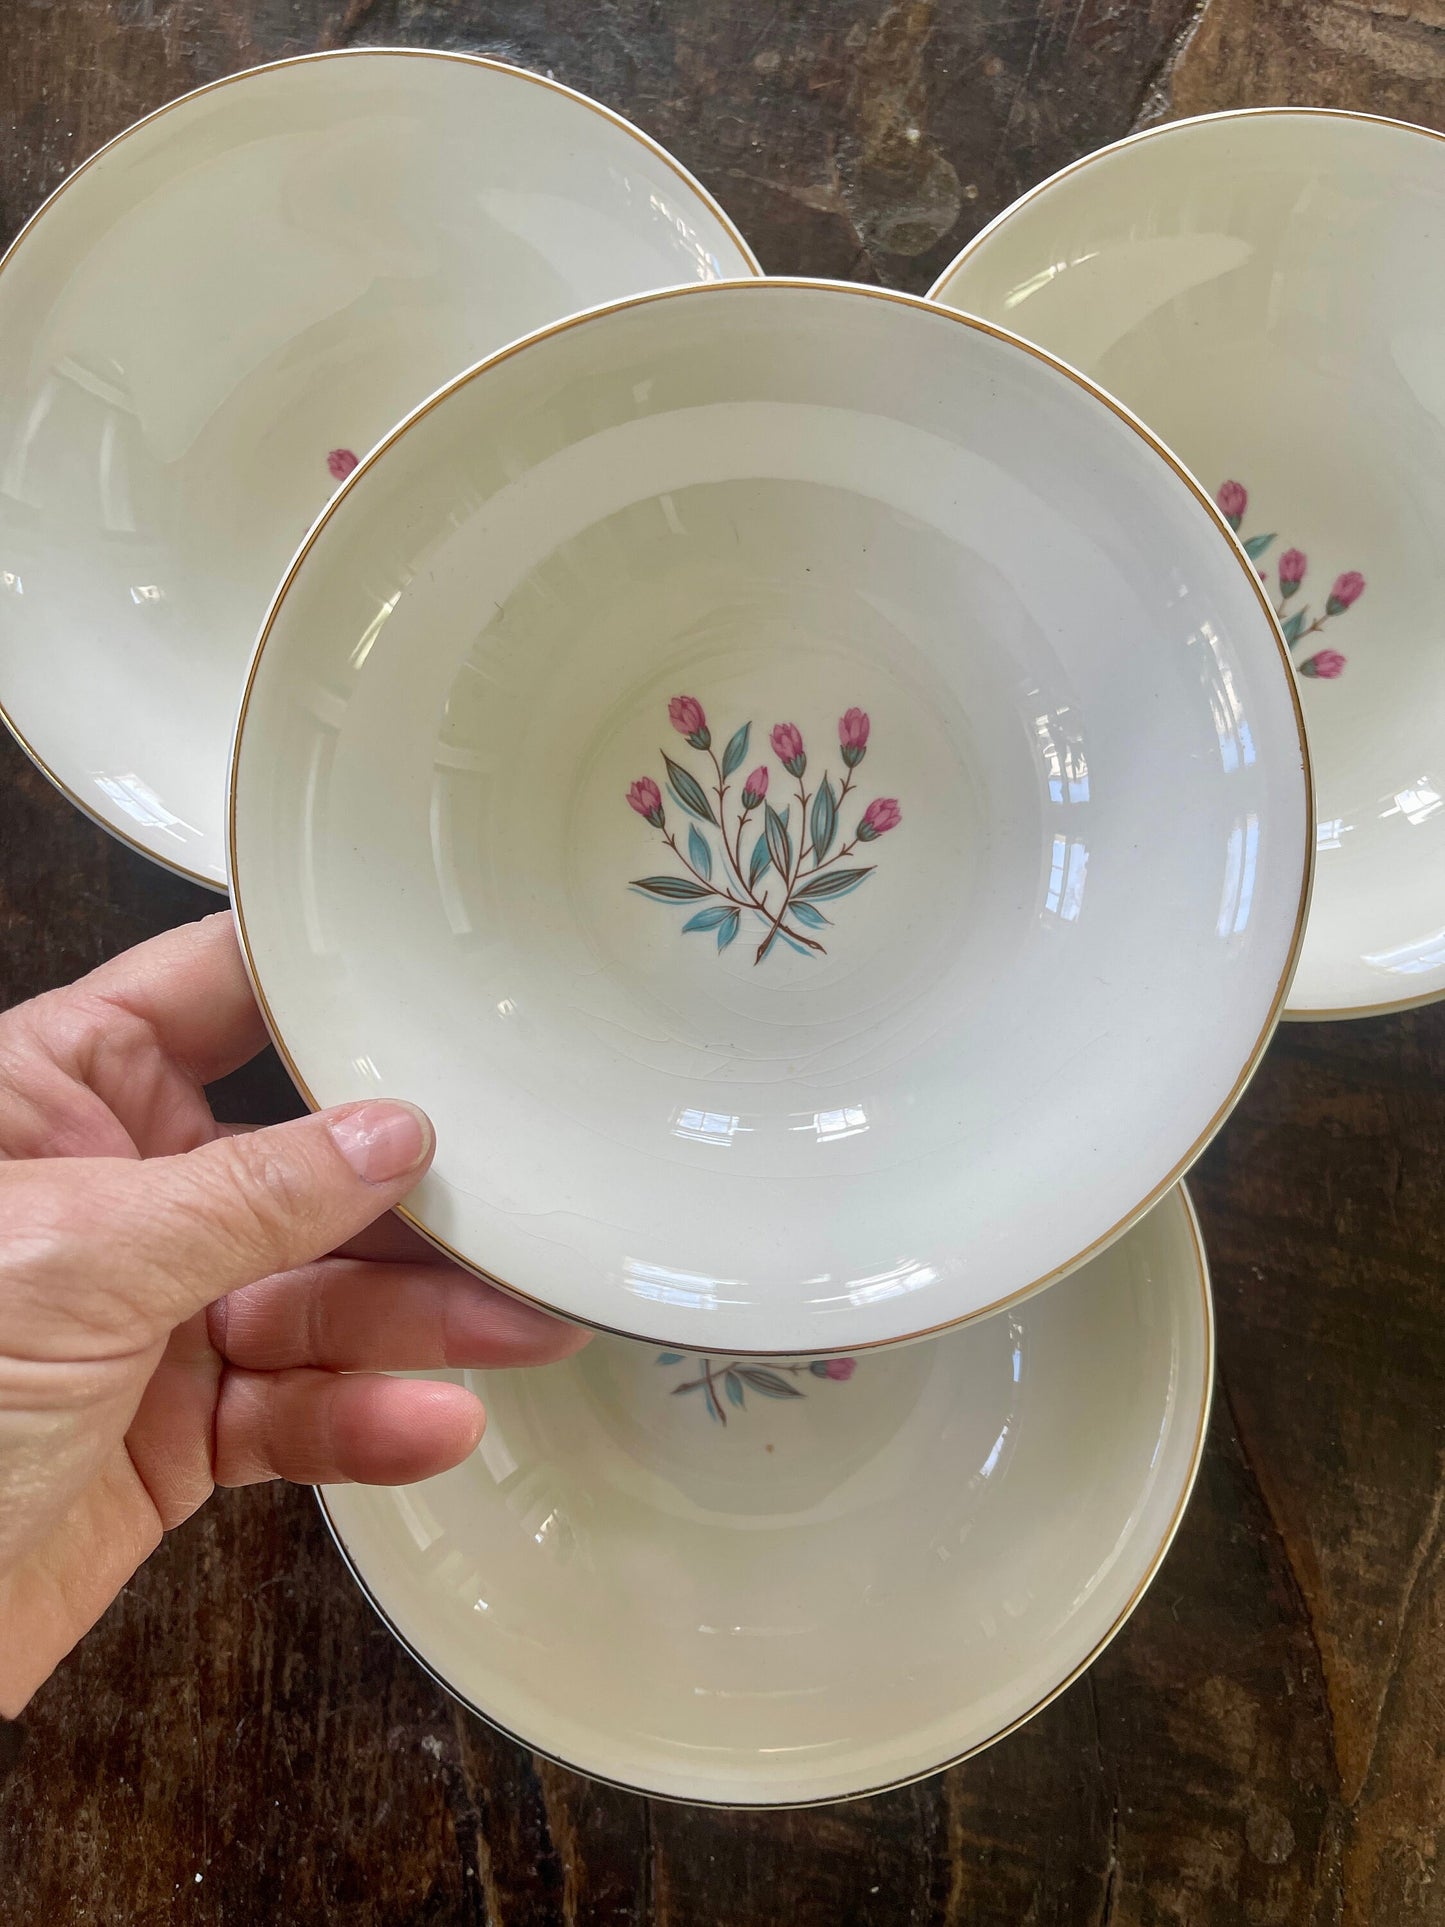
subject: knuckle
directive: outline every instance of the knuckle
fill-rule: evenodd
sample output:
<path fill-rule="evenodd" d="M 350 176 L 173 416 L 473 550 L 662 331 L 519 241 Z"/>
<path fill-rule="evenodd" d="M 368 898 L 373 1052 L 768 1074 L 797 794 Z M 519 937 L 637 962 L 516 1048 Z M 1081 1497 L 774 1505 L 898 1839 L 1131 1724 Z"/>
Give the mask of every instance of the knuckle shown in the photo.
<path fill-rule="evenodd" d="M 122 1205 L 120 1190 L 102 1164 L 53 1163 L 0 1166 L 0 1336 L 12 1325 L 19 1331 L 50 1334 L 47 1342 L 81 1346 L 82 1355 L 99 1355 L 134 1339 L 144 1309 L 117 1257 L 114 1238 L 96 1236 L 95 1226 L 116 1224 Z"/>
<path fill-rule="evenodd" d="M 290 1262 L 297 1248 L 304 1245 L 319 1219 L 314 1176 L 303 1159 L 278 1153 L 261 1132 L 252 1136 L 229 1140 L 223 1154 L 203 1167 L 196 1203 L 207 1214 L 213 1232 L 223 1230 L 231 1250 L 244 1254 L 257 1278 Z"/>

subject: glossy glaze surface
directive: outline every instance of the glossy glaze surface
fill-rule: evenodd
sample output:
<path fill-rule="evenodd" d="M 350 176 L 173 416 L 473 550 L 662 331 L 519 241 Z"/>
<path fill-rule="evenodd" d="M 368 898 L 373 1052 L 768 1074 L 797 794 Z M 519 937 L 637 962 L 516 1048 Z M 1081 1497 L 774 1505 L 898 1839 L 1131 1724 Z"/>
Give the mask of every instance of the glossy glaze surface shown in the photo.
<path fill-rule="evenodd" d="M 239 735 L 233 787 L 234 886 L 242 931 L 277 1038 L 317 1101 L 404 1089 L 436 1118 L 442 1152 L 408 1206 L 430 1234 L 512 1287 L 597 1324 L 699 1350 L 847 1352 L 975 1315 L 1071 1266 L 1140 1211 L 1205 1140 L 1266 1034 L 1292 960 L 1307 865 L 1307 786 L 1292 683 L 1255 579 L 1211 511 L 1138 432 L 1072 377 L 1028 350 L 919 302 L 836 286 L 766 282 L 658 296 L 556 330 L 469 378 L 392 440 L 335 505 L 274 610 Z M 866 884 L 835 907 L 837 938 L 822 956 L 680 933 L 677 916 L 630 888 L 656 854 L 628 790 L 658 758 L 659 720 L 682 694 L 715 719 L 720 744 L 747 717 L 787 726 L 837 775 L 845 703 L 871 718 L 863 795 L 907 800 Z"/>
<path fill-rule="evenodd" d="M 413 1489 L 327 1488 L 322 1502 L 352 1568 L 393 1628 L 457 1695 L 530 1745 L 594 1775 L 679 1799 L 764 1804 L 838 1799 L 920 1775 L 997 1737 L 1051 1697 L 1119 1627 L 1161 1560 L 1194 1476 L 1208 1401 L 1212 1346 L 1207 1281 L 1187 1202 L 1178 1189 L 1111 1251 L 1056 1289 L 960 1333 L 866 1356 L 846 1383 L 822 1383 L 808 1400 L 766 1400 L 711 1426 L 646 1347 L 605 1337 L 560 1368 L 471 1376 L 489 1408 L 488 1431 L 472 1460 Z"/>
<path fill-rule="evenodd" d="M 1288 1015 L 1351 1016 L 1445 995 L 1445 635 L 1445 556 L 1438 533 L 1445 518 L 1445 256 L 1445 139 L 1393 123 L 1308 111 L 1264 111 L 1174 124 L 1102 152 L 1034 191 L 977 238 L 935 287 L 934 297 L 1014 328 L 1090 374 L 1137 412 L 1213 490 L 1228 481 L 1248 492 L 1246 537 L 1278 536 L 1258 557 L 1284 621 L 1311 603 L 1295 643 L 1317 786 L 1318 866 L 1309 924 Z M 1310 576 L 1287 597 L 1277 564 L 1287 542 Z"/>
<path fill-rule="evenodd" d="M 583 97 L 516 70 L 459 56 L 363 51 L 305 59 L 231 78 L 160 111 L 101 152 L 40 213 L 0 268 L 0 701 L 25 745 L 84 809 L 151 856 L 222 888 L 225 756 L 249 648 L 279 576 L 314 516 L 363 452 L 432 389 L 481 355 L 565 313 L 639 289 L 751 272 L 753 260 L 704 191 L 641 134 Z"/>

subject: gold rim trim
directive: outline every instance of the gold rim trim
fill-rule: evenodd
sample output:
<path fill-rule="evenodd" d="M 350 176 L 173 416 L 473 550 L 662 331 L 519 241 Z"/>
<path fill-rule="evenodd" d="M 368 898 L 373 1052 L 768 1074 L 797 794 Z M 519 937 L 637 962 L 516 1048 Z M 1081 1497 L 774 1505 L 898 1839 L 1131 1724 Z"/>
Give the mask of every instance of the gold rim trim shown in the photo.
<path fill-rule="evenodd" d="M 724 1811 L 782 1811 L 841 1805 L 913 1785 L 947 1771 L 995 1745 L 1028 1723 L 1079 1680 L 1121 1632 L 1157 1576 L 1176 1536 L 1201 1467 L 1212 1403 L 1216 1358 L 1215 1322 L 1207 1256 L 1193 1201 L 1183 1180 L 1177 1187 L 1194 1258 L 1196 1288 L 1199 1292 L 1203 1359 L 1200 1400 L 1193 1443 L 1180 1491 L 1165 1530 L 1143 1573 L 1111 1624 L 1086 1655 L 1034 1704 L 992 1734 L 930 1766 L 886 1782 L 842 1794 L 799 1800 L 753 1801 L 702 1800 L 640 1786 L 599 1773 L 544 1748 L 499 1721 L 453 1685 L 418 1650 L 381 1605 L 353 1557 L 328 1506 L 324 1487 L 313 1488 L 328 1530 L 344 1564 L 374 1613 L 412 1660 L 457 1703 L 506 1738 L 535 1755 L 596 1782 L 642 1797 Z"/>
<path fill-rule="evenodd" d="M 434 410 L 481 375 L 543 341 L 607 317 L 672 300 L 726 299 L 741 293 L 769 299 L 773 291 L 806 291 L 861 301 L 882 301 L 919 310 L 933 319 L 991 337 L 1045 365 L 1103 405 L 1165 462 L 1210 517 L 1264 614 L 1289 691 L 1300 759 L 1306 840 L 1295 920 L 1283 965 L 1263 1023 L 1230 1090 L 1188 1150 L 1130 1211 L 1076 1254 L 1025 1285 L 958 1316 L 886 1338 L 805 1348 L 795 1355 L 820 1356 L 851 1354 L 939 1335 L 1014 1305 L 1075 1271 L 1126 1232 L 1183 1176 L 1228 1116 L 1254 1074 L 1278 1022 L 1299 957 L 1313 881 L 1316 834 L 1312 769 L 1298 689 L 1282 633 L 1254 568 L 1209 493 L 1155 434 L 1107 391 L 1047 351 L 991 323 L 920 297 L 862 284 L 801 278 L 768 277 L 757 280 L 725 280 L 622 298 L 556 322 L 476 363 L 425 401 L 372 450 L 333 497 L 311 529 L 279 586 L 258 637 L 238 711 L 227 790 L 227 846 L 232 908 L 243 959 L 271 1040 L 303 1098 L 313 1111 L 324 1108 L 300 1072 L 270 1006 L 247 933 L 236 833 L 238 775 L 245 731 L 258 674 L 277 619 L 294 580 L 333 517 L 386 453 Z M 395 1213 L 461 1268 L 518 1298 L 590 1329 L 659 1346 L 698 1350 L 696 1340 L 619 1328 L 542 1300 L 488 1270 L 431 1230 L 410 1210 L 400 1205 Z M 733 1346 L 737 1356 L 780 1356 L 780 1349 Z"/>
<path fill-rule="evenodd" d="M 9 265 L 24 241 L 41 220 L 81 178 L 131 138 L 146 131 L 165 116 L 222 89 L 286 69 L 321 63 L 385 57 L 442 61 L 483 69 L 528 83 L 565 98 L 593 112 L 633 138 L 694 193 L 723 228 L 758 278 L 763 275 L 762 265 L 744 236 L 714 196 L 661 144 L 622 115 L 589 96 L 558 81 L 489 56 L 431 48 L 368 46 L 320 50 L 267 62 L 217 78 L 162 104 L 112 136 L 69 173 L 26 219 L 0 257 L 0 273 Z M 67 784 L 38 751 L 1 701 L 0 719 L 33 764 L 62 796 L 118 842 L 167 870 L 214 893 L 226 894 L 226 880 L 190 868 L 178 859 L 151 848 L 117 824 L 111 823 Z"/>
<path fill-rule="evenodd" d="M 945 292 L 948 283 L 1000 230 L 1057 186 L 1094 165 L 1143 143 L 1212 124 L 1276 118 L 1356 122 L 1445 143 L 1445 132 L 1420 124 L 1354 110 L 1300 106 L 1262 106 L 1223 110 L 1164 122 L 1135 132 L 1080 157 L 1032 187 L 996 215 L 967 242 L 929 290 L 927 300 L 949 307 Z M 1409 1012 L 1445 999 L 1444 985 L 1424 994 L 1368 1004 L 1324 1007 L 1288 1006 L 1281 1013 L 1282 1022 L 1336 1022 Z"/>

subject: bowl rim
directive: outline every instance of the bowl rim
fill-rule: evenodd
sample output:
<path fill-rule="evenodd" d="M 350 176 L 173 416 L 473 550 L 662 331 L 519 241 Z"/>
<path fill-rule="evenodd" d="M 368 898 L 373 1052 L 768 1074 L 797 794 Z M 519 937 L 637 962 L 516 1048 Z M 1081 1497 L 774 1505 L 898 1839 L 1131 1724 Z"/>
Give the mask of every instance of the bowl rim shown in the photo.
<path fill-rule="evenodd" d="M 1174 1541 L 1193 1492 L 1202 1463 L 1212 1406 L 1216 1368 L 1216 1318 L 1208 1257 L 1194 1202 L 1182 1178 L 1176 1185 L 1193 1254 L 1202 1328 L 1203 1355 L 1195 1433 L 1184 1477 L 1164 1531 L 1141 1576 L 1104 1632 L 1079 1661 L 1032 1705 L 987 1736 L 933 1764 L 874 1785 L 823 1797 L 769 1800 L 700 1800 L 683 1794 L 644 1787 L 584 1767 L 513 1730 L 451 1683 L 411 1642 L 385 1610 L 352 1555 L 329 1506 L 325 1486 L 313 1488 L 324 1523 L 341 1560 L 374 1614 L 401 1648 L 451 1700 L 498 1733 L 529 1752 L 599 1784 L 645 1798 L 724 1811 L 798 1810 L 843 1804 L 897 1790 L 935 1776 L 983 1752 L 1028 1723 L 1079 1680 L 1121 1632 L 1154 1581 Z"/>
<path fill-rule="evenodd" d="M 1352 109 L 1284 104 L 1223 109 L 1156 123 L 1085 153 L 1030 187 L 995 215 L 968 240 L 931 285 L 926 298 L 942 306 L 945 285 L 982 245 L 1031 203 L 1073 175 L 1122 151 L 1166 135 L 1193 130 L 1213 123 L 1280 118 L 1320 121 L 1355 121 L 1445 143 L 1445 132 L 1423 124 Z M 1332 1006 L 1291 1005 L 1287 999 L 1279 1019 L 1299 1023 L 1344 1021 L 1410 1012 L 1445 1000 L 1444 986 L 1423 994 L 1409 994 L 1378 1002 Z M 1278 621 L 1271 606 L 1271 622 Z"/>
<path fill-rule="evenodd" d="M 1300 885 L 1290 940 L 1263 1023 L 1231 1087 L 1188 1149 L 1128 1212 L 1077 1252 L 1044 1274 L 969 1311 L 905 1333 L 820 1345 L 787 1355 L 814 1357 L 851 1354 L 940 1335 L 1005 1309 L 1073 1273 L 1128 1231 L 1181 1179 L 1229 1116 L 1255 1073 L 1276 1028 L 1299 958 L 1314 881 L 1316 829 L 1313 775 L 1299 692 L 1285 642 L 1255 568 L 1209 492 L 1153 432 L 1105 389 L 1048 351 L 990 322 L 917 296 L 867 284 L 814 278 L 769 276 L 756 279 L 727 279 L 636 294 L 578 312 L 494 352 L 455 377 L 418 406 L 372 449 L 325 505 L 281 579 L 256 641 L 236 717 L 227 783 L 225 844 L 231 907 L 242 959 L 268 1033 L 297 1090 L 313 1113 L 324 1108 L 300 1071 L 269 1003 L 246 926 L 244 893 L 239 882 L 237 803 L 240 763 L 255 685 L 274 629 L 294 580 L 334 515 L 380 459 L 428 415 L 480 376 L 533 345 L 600 319 L 671 300 L 728 299 L 742 291 L 761 299 L 800 291 L 903 306 L 996 340 L 1047 366 L 1107 408 L 1174 472 L 1210 517 L 1268 621 L 1279 667 L 1288 684 L 1303 786 L 1304 844 Z M 619 1327 L 557 1307 L 490 1271 L 433 1232 L 403 1203 L 394 1213 L 461 1268 L 515 1297 L 587 1328 L 665 1348 L 697 1349 L 692 1339 Z M 779 1348 L 732 1346 L 738 1357 L 783 1357 Z"/>
<path fill-rule="evenodd" d="M 740 229 L 709 190 L 661 143 L 617 111 L 581 91 L 545 75 L 493 56 L 448 49 L 383 44 L 322 49 L 252 65 L 191 88 L 154 108 L 114 134 L 69 172 L 27 217 L 0 256 L 0 274 L 11 264 L 29 234 L 80 178 L 129 139 L 145 131 L 169 113 L 231 85 L 289 68 L 381 56 L 443 61 L 488 70 L 562 96 L 595 113 L 631 137 L 678 177 L 717 219 L 756 276 L 763 276 L 763 267 Z M 0 699 L 0 720 L 32 763 L 62 796 L 113 839 L 173 874 L 217 894 L 226 895 L 226 883 L 151 848 L 105 817 L 76 793 L 38 751 Z"/>

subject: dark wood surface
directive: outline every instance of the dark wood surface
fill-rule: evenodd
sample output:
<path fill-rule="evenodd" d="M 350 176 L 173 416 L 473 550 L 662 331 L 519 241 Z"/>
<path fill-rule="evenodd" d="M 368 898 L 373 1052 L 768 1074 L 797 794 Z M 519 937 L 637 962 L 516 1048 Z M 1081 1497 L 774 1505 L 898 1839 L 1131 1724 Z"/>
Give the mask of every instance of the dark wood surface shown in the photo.
<path fill-rule="evenodd" d="M 543 1765 L 455 1709 L 389 1640 L 344 1575 L 307 1493 L 274 1486 L 223 1496 L 169 1541 L 15 1727 L 0 1728 L 0 1925 L 99 1923 L 672 1923 L 677 1927 L 920 1927 L 930 1923 L 1311 1923 L 1445 1922 L 1445 1007 L 1390 1020 L 1282 1030 L 1251 1090 L 1193 1180 L 1214 1266 L 1222 1362 L 1205 1470 L 1176 1546 L 1136 1617 L 1095 1668 L 1026 1730 L 947 1775 L 869 1803 L 793 1815 L 730 1816 L 647 1803 Z M 7 237 L 72 166 L 129 121 L 189 87 L 256 61 L 348 41 L 462 47 L 521 60 L 599 96 L 663 140 L 726 202 L 772 270 L 856 276 L 920 291 L 977 226 L 1042 173 L 1150 118 L 1268 100 L 1353 105 L 1445 126 L 1445 12 L 1432 0 L 898 0 L 5 0 L 0 17 L 0 235 Z M 120 849 L 69 809 L 7 743 L 0 744 L 0 993 L 7 1002 L 43 989 L 211 902 Z M 229 1116 L 278 1117 L 297 1107 L 275 1063 L 261 1063 L 224 1094 Z"/>

